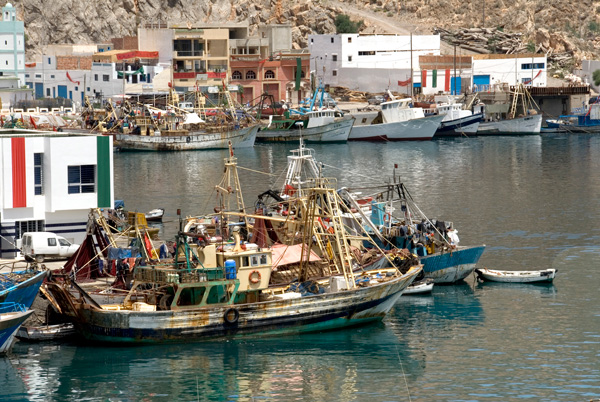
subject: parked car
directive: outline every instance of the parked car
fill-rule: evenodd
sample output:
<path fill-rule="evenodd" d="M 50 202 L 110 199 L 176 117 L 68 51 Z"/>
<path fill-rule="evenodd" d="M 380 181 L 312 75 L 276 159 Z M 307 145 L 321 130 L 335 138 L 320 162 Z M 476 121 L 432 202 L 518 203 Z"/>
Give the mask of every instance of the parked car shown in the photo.
<path fill-rule="evenodd" d="M 368 104 L 373 105 L 378 105 L 385 101 L 385 100 L 384 96 L 380 95 L 375 95 L 375 96 L 368 99 Z"/>
<path fill-rule="evenodd" d="M 31 261 L 35 260 L 39 263 L 43 262 L 46 258 L 70 258 L 78 249 L 80 245 L 71 243 L 63 237 L 57 235 L 51 232 L 27 232 L 23 234 L 21 241 L 21 251 L 24 257 L 27 261 Z"/>

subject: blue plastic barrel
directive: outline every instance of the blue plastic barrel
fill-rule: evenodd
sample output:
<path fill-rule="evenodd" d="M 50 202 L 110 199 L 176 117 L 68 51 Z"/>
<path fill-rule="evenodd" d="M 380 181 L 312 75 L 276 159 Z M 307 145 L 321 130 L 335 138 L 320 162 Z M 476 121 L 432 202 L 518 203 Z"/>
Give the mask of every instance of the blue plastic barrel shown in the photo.
<path fill-rule="evenodd" d="M 236 279 L 236 264 L 234 260 L 230 259 L 229 259 L 225 261 L 225 265 L 226 279 Z"/>

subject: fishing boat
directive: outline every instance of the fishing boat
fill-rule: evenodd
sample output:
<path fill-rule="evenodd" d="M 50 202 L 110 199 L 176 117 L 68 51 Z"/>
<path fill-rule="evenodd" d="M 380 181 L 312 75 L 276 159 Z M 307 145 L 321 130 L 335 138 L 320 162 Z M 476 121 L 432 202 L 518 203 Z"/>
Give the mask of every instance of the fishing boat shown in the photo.
<path fill-rule="evenodd" d="M 354 122 L 354 117 L 343 115 L 340 111 L 323 106 L 324 86 L 321 84 L 306 107 L 295 109 L 286 110 L 283 115 L 270 115 L 267 123 L 261 127 L 257 134 L 257 142 L 296 142 L 302 137 L 305 142 L 328 143 L 343 142 L 347 141 Z"/>
<path fill-rule="evenodd" d="M 442 120 L 444 119 L 444 115 L 425 116 L 423 109 L 419 107 L 411 107 L 412 103 L 412 98 L 406 98 L 396 99 L 388 90 L 389 101 L 381 103 L 381 112 L 375 112 L 370 111 L 352 113 L 355 120 L 354 125 L 350 134 L 349 140 L 362 141 L 392 141 L 415 140 L 431 140 L 438 129 Z"/>
<path fill-rule="evenodd" d="M 538 113 L 535 107 L 539 108 L 523 84 L 519 84 L 514 89 L 512 93 L 512 100 L 509 111 L 506 118 L 491 118 L 487 119 L 480 124 L 476 135 L 517 135 L 540 134 L 542 123 L 542 115 Z"/>
<path fill-rule="evenodd" d="M 2 302 L 0 305 L 0 355 L 7 353 L 11 349 L 14 338 L 21 324 L 34 312 L 23 305 L 18 303 L 6 302 Z"/>
<path fill-rule="evenodd" d="M 475 271 L 479 279 L 486 281 L 513 283 L 529 283 L 552 282 L 556 275 L 557 269 L 549 268 L 551 269 L 528 271 L 507 271 L 493 270 L 485 268 L 477 268 Z"/>
<path fill-rule="evenodd" d="M 145 213 L 145 217 L 147 222 L 162 222 L 162 219 L 164 215 L 164 208 L 157 208 Z"/>
<path fill-rule="evenodd" d="M 464 109 L 462 103 L 457 103 L 455 98 L 447 95 L 435 96 L 435 107 L 433 110 L 436 115 L 445 115 L 433 138 L 461 136 L 466 135 L 475 135 L 484 116 L 483 110 L 483 106 L 479 105 L 474 105 L 475 112 L 470 110 L 470 108 Z"/>
<path fill-rule="evenodd" d="M 17 271 L 13 270 L 10 272 L 0 274 L 0 303 L 14 303 L 25 306 L 25 308 L 30 308 L 34 301 L 43 282 L 47 275 L 48 271 L 31 269 L 25 269 Z"/>

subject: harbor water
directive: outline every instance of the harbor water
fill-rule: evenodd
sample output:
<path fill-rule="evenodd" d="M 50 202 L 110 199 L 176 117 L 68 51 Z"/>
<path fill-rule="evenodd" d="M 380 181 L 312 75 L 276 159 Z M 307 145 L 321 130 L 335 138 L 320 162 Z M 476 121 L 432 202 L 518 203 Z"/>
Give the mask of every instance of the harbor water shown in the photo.
<path fill-rule="evenodd" d="M 195 343 L 145 346 L 95 346 L 86 342 L 31 344 L 19 341 L 8 356 L 0 359 L 0 401 L 71 401 L 255 401 L 586 401 L 600 397 L 600 308 L 597 298 L 600 274 L 600 136 L 551 134 L 539 136 L 452 139 L 426 142 L 309 145 L 322 165 L 323 175 L 337 177 L 339 187 L 371 187 L 391 179 L 395 163 L 397 173 L 419 206 L 429 217 L 453 222 L 463 245 L 485 244 L 487 248 L 478 266 L 506 270 L 559 269 L 554 284 L 540 285 L 478 283 L 473 276 L 456 285 L 436 286 L 430 296 L 403 296 L 382 323 L 345 330 L 288 337 L 247 337 Z M 115 197 L 124 200 L 127 209 L 143 212 L 159 207 L 166 208 L 160 235 L 171 238 L 178 229 L 176 210 L 180 208 L 184 216 L 212 212 L 215 186 L 222 174 L 227 150 L 173 153 L 115 153 Z M 289 150 L 297 148 L 297 144 L 271 144 L 236 151 L 244 197 L 248 207 L 283 174 Z"/>

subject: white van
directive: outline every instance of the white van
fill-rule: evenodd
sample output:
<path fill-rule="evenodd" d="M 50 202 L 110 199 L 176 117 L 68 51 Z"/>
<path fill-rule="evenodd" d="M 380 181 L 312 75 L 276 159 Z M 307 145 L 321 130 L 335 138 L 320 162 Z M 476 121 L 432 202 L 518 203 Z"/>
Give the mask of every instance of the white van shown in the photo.
<path fill-rule="evenodd" d="M 32 261 L 34 260 L 40 263 L 44 261 L 47 258 L 69 258 L 76 252 L 79 247 L 77 244 L 72 244 L 66 239 L 51 232 L 28 232 L 23 234 L 21 241 L 21 251 L 26 261 Z"/>

